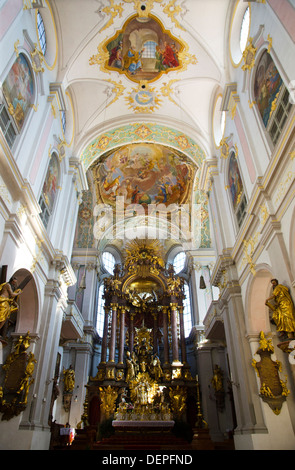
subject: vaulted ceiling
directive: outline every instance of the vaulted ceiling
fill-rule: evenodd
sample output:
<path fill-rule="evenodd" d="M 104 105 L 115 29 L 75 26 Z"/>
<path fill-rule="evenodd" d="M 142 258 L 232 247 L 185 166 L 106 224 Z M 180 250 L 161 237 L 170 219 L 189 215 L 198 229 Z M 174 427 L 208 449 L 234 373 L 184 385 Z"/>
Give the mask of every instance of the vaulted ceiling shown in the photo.
<path fill-rule="evenodd" d="M 109 203 L 111 198 L 128 189 L 128 184 L 131 176 L 134 196 L 136 177 L 141 186 L 147 184 L 146 174 L 149 164 L 153 166 L 149 176 L 154 178 L 148 189 L 142 192 L 137 202 L 146 204 L 147 199 L 153 202 L 160 202 L 172 192 L 178 191 L 184 182 L 186 201 L 202 204 L 201 214 L 196 214 L 196 219 L 202 220 L 200 230 L 203 247 L 211 247 L 207 200 L 198 191 L 197 181 L 204 161 L 215 156 L 216 150 L 212 133 L 212 115 L 216 100 L 228 79 L 228 42 L 230 23 L 236 0 L 51 0 L 50 4 L 54 18 L 58 49 L 59 75 L 56 80 L 63 83 L 64 88 L 72 103 L 73 125 L 73 154 L 82 161 L 85 170 L 93 183 L 91 198 Z M 157 160 L 149 159 L 138 169 L 138 161 L 132 169 L 132 152 L 136 152 L 136 144 L 142 161 L 147 149 L 153 153 L 157 147 L 168 163 L 164 173 Z M 80 207 L 76 246 L 83 246 L 84 231 L 88 232 L 89 202 L 87 196 Z M 128 56 L 132 48 L 136 59 L 132 62 L 141 66 L 128 69 L 130 62 Z M 186 175 L 181 174 L 183 168 L 181 161 L 189 166 L 189 182 L 185 183 Z M 116 157 L 124 158 L 124 152 L 128 161 L 122 165 L 117 162 Z M 176 202 L 184 201 L 182 188 Z M 148 58 L 149 42 L 154 49 Z M 165 181 L 156 180 L 165 176 Z"/>
<path fill-rule="evenodd" d="M 227 42 L 230 17 L 234 4 L 233 0 L 86 0 L 54 0 L 51 4 L 55 19 L 59 48 L 59 74 L 58 81 L 63 82 L 66 90 L 71 95 L 74 111 L 75 133 L 74 145 L 76 154 L 80 155 L 91 141 L 108 131 L 115 130 L 131 123 L 148 123 L 159 124 L 182 133 L 191 138 L 208 155 L 214 153 L 214 146 L 212 136 L 212 107 L 218 89 L 225 84 L 227 64 Z M 171 65 L 158 74 L 148 74 L 148 60 L 142 59 L 144 71 L 138 71 L 133 75 L 119 68 L 107 66 L 111 48 L 122 39 L 124 56 L 127 52 L 128 45 L 132 44 L 138 47 L 143 40 L 156 38 L 163 48 L 165 39 L 170 45 L 176 44 L 178 65 Z"/>

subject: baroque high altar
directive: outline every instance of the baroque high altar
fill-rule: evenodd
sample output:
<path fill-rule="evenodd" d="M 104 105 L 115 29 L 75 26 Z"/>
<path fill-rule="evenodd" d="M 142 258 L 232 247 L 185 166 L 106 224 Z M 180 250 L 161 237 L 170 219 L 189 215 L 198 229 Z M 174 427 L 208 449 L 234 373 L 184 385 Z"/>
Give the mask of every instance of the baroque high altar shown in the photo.
<path fill-rule="evenodd" d="M 105 279 L 104 288 L 105 310 L 104 329 L 101 347 L 101 360 L 95 377 L 90 377 L 82 419 L 85 423 L 91 421 L 92 403 L 96 403 L 99 408 L 99 422 L 112 417 L 114 425 L 119 422 L 133 421 L 163 423 L 175 420 L 187 420 L 187 413 L 191 419 L 196 418 L 196 382 L 192 377 L 187 361 L 183 319 L 183 302 L 184 298 L 183 281 L 180 277 L 175 275 L 172 264 L 165 270 L 159 242 L 133 240 L 127 248 L 123 267 L 116 264 L 113 275 Z"/>

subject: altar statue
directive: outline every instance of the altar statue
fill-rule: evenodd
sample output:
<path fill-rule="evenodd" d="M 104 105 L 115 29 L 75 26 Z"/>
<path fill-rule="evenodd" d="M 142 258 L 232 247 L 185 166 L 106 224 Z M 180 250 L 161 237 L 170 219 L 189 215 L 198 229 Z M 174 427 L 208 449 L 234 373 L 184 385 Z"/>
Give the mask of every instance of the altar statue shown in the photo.
<path fill-rule="evenodd" d="M 6 321 L 14 311 L 18 310 L 18 306 L 16 302 L 16 297 L 22 293 L 21 289 L 17 289 L 17 284 L 18 282 L 16 277 L 12 277 L 9 281 L 0 285 L 0 329 L 2 328 Z"/>
<path fill-rule="evenodd" d="M 163 371 L 162 370 L 160 361 L 159 357 L 155 354 L 152 359 L 150 369 L 151 367 L 151 371 L 155 378 L 155 380 L 159 381 L 163 375 Z"/>
<path fill-rule="evenodd" d="M 276 329 L 283 337 L 286 333 L 289 338 L 294 338 L 295 326 L 295 318 L 294 305 L 291 296 L 287 287 L 283 285 L 279 284 L 277 279 L 272 279 L 271 281 L 273 288 L 273 295 L 267 299 L 266 298 L 265 304 L 273 311 L 272 319 L 276 325 Z M 273 300 L 274 304 L 270 302 Z"/>
<path fill-rule="evenodd" d="M 134 352 L 132 352 L 132 356 L 129 350 L 126 353 L 126 361 L 127 369 L 126 378 L 126 382 L 129 382 L 137 375 L 139 367 L 137 362 L 137 358 Z"/>

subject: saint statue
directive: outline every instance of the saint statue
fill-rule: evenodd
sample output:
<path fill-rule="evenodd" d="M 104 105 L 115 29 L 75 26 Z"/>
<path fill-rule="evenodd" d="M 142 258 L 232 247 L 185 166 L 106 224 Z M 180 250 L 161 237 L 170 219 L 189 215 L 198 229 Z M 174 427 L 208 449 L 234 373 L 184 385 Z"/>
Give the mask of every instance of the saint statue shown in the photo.
<path fill-rule="evenodd" d="M 134 352 L 132 352 L 132 356 L 129 350 L 126 353 L 126 363 L 127 369 L 126 378 L 126 382 L 128 382 L 134 378 L 137 374 L 138 370 L 138 365 L 136 356 Z"/>
<path fill-rule="evenodd" d="M 72 368 L 72 365 L 70 365 L 69 369 L 63 371 L 64 379 L 64 391 L 67 392 L 72 392 L 74 388 L 75 384 L 75 372 Z"/>
<path fill-rule="evenodd" d="M 273 295 L 267 299 L 266 298 L 265 304 L 273 311 L 272 319 L 276 325 L 276 329 L 283 337 L 286 333 L 289 338 L 294 338 L 295 326 L 295 318 L 294 305 L 291 296 L 287 287 L 283 285 L 279 284 L 277 279 L 272 279 L 271 281 L 273 288 Z"/>
<path fill-rule="evenodd" d="M 8 283 L 4 283 L 0 285 L 0 329 L 2 328 L 6 321 L 14 311 L 18 310 L 18 306 L 16 302 L 16 297 L 22 293 L 21 289 L 17 289 L 17 284 L 18 282 L 16 277 L 12 277 Z"/>

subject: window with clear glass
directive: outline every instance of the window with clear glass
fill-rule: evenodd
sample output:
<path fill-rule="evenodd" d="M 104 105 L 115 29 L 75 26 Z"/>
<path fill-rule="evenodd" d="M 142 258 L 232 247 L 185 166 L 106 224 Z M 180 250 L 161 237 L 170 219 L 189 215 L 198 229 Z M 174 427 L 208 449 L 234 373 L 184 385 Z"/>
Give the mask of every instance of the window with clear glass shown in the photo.
<path fill-rule="evenodd" d="M 39 41 L 42 53 L 45 56 L 47 46 L 46 41 L 46 34 L 43 20 L 41 15 L 38 10 L 37 15 L 37 25 Z"/>
<path fill-rule="evenodd" d="M 188 337 L 190 333 L 192 328 L 191 307 L 190 300 L 189 287 L 187 283 L 185 281 L 184 286 L 184 291 L 185 297 L 183 301 L 183 305 L 184 309 L 183 310 L 184 330 L 185 337 Z"/>
<path fill-rule="evenodd" d="M 99 288 L 98 294 L 97 313 L 96 325 L 96 329 L 100 337 L 104 336 L 103 335 L 104 319 L 104 308 L 105 302 L 103 296 L 104 289 L 104 285 L 102 283 Z"/>
<path fill-rule="evenodd" d="M 105 251 L 102 256 L 104 266 L 107 272 L 113 275 L 115 264 L 115 258 L 110 252 L 106 251 Z"/>
<path fill-rule="evenodd" d="M 184 252 L 179 252 L 175 257 L 173 263 L 174 270 L 176 274 L 180 272 L 184 269 L 186 258 L 186 256 Z"/>
<path fill-rule="evenodd" d="M 246 47 L 248 39 L 250 22 L 250 11 L 249 7 L 247 7 L 244 14 L 241 25 L 239 43 L 241 52 L 243 53 Z"/>
<path fill-rule="evenodd" d="M 16 130 L 13 124 L 12 119 L 9 114 L 4 104 L 0 104 L 0 126 L 2 130 L 8 144 L 11 149 L 16 138 L 17 134 Z"/>
<path fill-rule="evenodd" d="M 66 127 L 66 115 L 65 111 L 61 111 L 61 117 L 62 123 L 63 133 L 65 133 Z"/>

